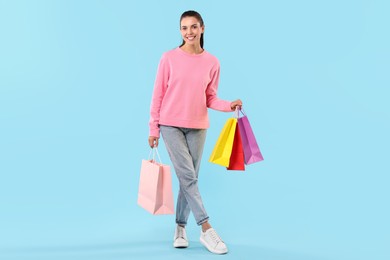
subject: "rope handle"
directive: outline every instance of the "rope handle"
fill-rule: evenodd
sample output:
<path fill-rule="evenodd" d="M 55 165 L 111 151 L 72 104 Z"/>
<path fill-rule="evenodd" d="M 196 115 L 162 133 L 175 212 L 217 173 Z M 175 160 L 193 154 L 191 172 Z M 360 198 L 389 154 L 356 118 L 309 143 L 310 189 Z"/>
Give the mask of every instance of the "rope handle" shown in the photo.
<path fill-rule="evenodd" d="M 156 146 L 154 146 L 150 151 L 148 158 L 149 161 L 152 153 L 152 162 L 158 162 L 155 159 L 155 158 L 156 153 L 159 160 L 159 163 L 162 164 L 162 162 L 160 156 L 158 152 L 158 150 Z"/>
<path fill-rule="evenodd" d="M 240 114 L 240 111 L 242 115 L 245 116 L 246 116 L 246 115 L 243 110 L 242 106 L 236 106 L 236 108 L 234 112 L 234 117 L 238 119 Z"/>

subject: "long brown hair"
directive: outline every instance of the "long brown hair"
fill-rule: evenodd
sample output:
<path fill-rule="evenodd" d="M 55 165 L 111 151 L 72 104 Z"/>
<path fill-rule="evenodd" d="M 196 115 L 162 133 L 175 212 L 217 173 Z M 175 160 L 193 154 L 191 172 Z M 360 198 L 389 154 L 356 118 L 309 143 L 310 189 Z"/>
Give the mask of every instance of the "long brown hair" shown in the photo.
<path fill-rule="evenodd" d="M 203 20 L 201 16 L 198 12 L 191 10 L 190 10 L 183 13 L 180 18 L 180 22 L 181 24 L 182 19 L 186 17 L 192 17 L 196 18 L 199 22 L 201 27 L 205 26 Z M 200 41 L 200 45 L 203 50 L 204 42 L 204 33 L 202 33 L 201 36 Z M 182 43 L 179 47 L 182 47 L 185 43 L 184 39 Z"/>

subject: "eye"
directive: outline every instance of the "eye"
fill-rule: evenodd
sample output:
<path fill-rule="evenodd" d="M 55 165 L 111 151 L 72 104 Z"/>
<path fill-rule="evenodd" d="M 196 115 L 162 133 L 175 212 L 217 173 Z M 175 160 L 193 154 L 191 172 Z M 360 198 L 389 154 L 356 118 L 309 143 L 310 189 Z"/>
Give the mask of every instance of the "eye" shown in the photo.
<path fill-rule="evenodd" d="M 198 26 L 197 25 L 193 25 L 193 27 L 195 30 Z"/>

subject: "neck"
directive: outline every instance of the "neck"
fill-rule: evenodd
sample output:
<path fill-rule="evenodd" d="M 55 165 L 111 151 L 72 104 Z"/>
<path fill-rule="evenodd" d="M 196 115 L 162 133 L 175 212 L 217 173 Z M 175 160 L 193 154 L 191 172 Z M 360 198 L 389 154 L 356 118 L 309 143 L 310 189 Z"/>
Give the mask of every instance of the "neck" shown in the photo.
<path fill-rule="evenodd" d="M 191 45 L 186 44 L 182 46 L 181 49 L 188 53 L 193 54 L 199 54 L 203 52 L 203 50 L 200 45 L 201 44 Z"/>

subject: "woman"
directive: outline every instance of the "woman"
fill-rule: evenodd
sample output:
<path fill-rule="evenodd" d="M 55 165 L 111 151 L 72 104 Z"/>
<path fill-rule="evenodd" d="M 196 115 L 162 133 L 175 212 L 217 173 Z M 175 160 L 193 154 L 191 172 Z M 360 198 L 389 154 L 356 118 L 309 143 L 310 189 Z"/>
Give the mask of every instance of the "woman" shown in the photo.
<path fill-rule="evenodd" d="M 173 245 L 177 248 L 184 248 L 189 246 L 185 228 L 191 210 L 198 225 L 202 227 L 200 241 L 209 251 L 218 254 L 223 254 L 228 252 L 226 245 L 211 226 L 198 189 L 198 175 L 207 129 L 209 125 L 207 108 L 227 112 L 235 110 L 236 106 L 242 106 L 241 99 L 231 102 L 219 99 L 217 95 L 217 90 L 219 78 L 219 62 L 215 57 L 203 49 L 203 35 L 205 27 L 201 15 L 194 11 L 186 11 L 180 17 L 180 29 L 183 41 L 180 46 L 163 54 L 159 64 L 151 103 L 149 143 L 150 147 L 157 147 L 161 133 L 180 184 L 180 188 L 177 201 L 176 212 L 176 225 Z"/>

